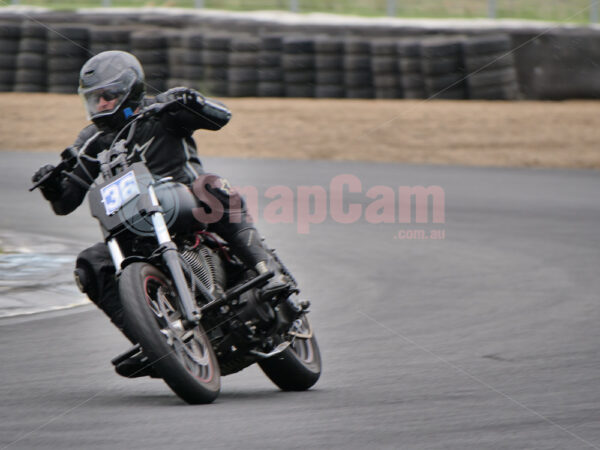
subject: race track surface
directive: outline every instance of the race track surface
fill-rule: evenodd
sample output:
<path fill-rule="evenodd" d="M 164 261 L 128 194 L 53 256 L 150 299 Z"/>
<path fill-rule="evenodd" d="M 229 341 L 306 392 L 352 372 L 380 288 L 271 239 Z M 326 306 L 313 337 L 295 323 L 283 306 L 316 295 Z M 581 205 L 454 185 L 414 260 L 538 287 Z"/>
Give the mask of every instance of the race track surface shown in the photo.
<path fill-rule="evenodd" d="M 370 187 L 439 186 L 445 194 L 445 223 L 398 223 L 370 224 L 363 214 L 357 222 L 343 225 L 327 214 L 324 223 L 311 225 L 307 234 L 298 233 L 298 224 L 273 224 L 261 217 L 260 229 L 295 274 L 313 306 L 311 316 L 325 361 L 322 378 L 311 392 L 280 393 L 256 367 L 223 379 L 222 394 L 212 406 L 184 406 L 160 380 L 126 380 L 115 375 L 108 360 L 127 347 L 126 341 L 93 306 L 0 321 L 0 449 L 153 449 L 176 448 L 229 449 L 381 448 L 400 449 L 600 449 L 600 338 L 599 315 L 600 219 L 600 176 L 590 171 L 499 169 L 352 163 L 208 159 L 204 166 L 229 178 L 235 186 L 254 185 L 261 194 L 270 185 L 284 185 L 299 194 L 298 186 L 328 186 L 335 176 L 353 174 L 362 182 L 361 191 L 345 197 L 366 207 L 374 201 L 365 194 Z M 0 201 L 3 207 L 0 228 L 73 240 L 73 253 L 98 240 L 100 235 L 84 204 L 74 216 L 54 217 L 39 195 L 26 192 L 28 176 L 42 163 L 53 162 L 50 155 L 2 153 Z M 399 239 L 420 230 L 444 230 L 444 240 Z"/>

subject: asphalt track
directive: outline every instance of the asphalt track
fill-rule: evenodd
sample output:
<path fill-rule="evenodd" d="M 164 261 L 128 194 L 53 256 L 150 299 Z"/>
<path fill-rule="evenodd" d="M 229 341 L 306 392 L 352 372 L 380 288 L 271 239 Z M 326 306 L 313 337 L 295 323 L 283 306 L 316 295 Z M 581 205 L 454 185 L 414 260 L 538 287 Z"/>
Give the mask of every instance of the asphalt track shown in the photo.
<path fill-rule="evenodd" d="M 507 449 L 600 449 L 600 305 L 600 178 L 597 171 L 498 169 L 328 162 L 299 162 L 210 159 L 204 162 L 209 170 L 227 175 L 236 186 L 254 184 L 261 193 L 269 186 L 327 185 L 335 175 L 354 174 L 361 180 L 363 192 L 346 196 L 354 203 L 370 204 L 366 191 L 371 186 L 439 186 L 445 191 L 445 224 L 369 224 L 364 218 L 352 224 L 340 224 L 328 217 L 323 223 L 311 226 L 309 234 L 298 234 L 296 224 L 261 223 L 259 227 L 294 272 L 313 304 L 311 316 L 323 352 L 324 372 L 315 388 L 305 393 L 281 393 L 255 367 L 223 379 L 222 394 L 212 406 L 186 406 L 159 380 L 125 380 L 113 374 L 108 360 L 126 347 L 126 342 L 93 307 L 0 320 L 0 449 L 117 449 L 212 448 L 278 449 L 282 448 Z M 54 217 L 38 195 L 26 193 L 27 178 L 41 163 L 53 161 L 51 155 L 1 153 L 0 228 L 73 240 L 73 253 L 98 239 L 99 234 L 85 207 L 67 218 Z M 398 239 L 400 232 L 421 229 L 444 229 L 444 240 Z"/>

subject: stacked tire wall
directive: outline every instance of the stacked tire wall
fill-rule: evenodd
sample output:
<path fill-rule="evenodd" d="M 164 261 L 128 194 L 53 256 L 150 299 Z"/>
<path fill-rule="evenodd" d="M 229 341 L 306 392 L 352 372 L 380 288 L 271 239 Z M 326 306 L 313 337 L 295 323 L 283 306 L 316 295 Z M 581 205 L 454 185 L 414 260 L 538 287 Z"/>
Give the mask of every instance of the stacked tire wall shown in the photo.
<path fill-rule="evenodd" d="M 486 99 L 509 100 L 516 99 L 520 96 L 514 58 L 511 52 L 511 40 L 505 34 L 476 39 L 468 39 L 463 42 L 463 46 L 465 70 L 468 74 L 467 83 L 470 99 Z"/>
<path fill-rule="evenodd" d="M 258 96 L 263 97 L 281 97 L 285 96 L 285 87 L 284 83 L 282 62 L 283 40 L 282 36 L 264 36 L 261 40 L 261 47 L 258 53 Z"/>
<path fill-rule="evenodd" d="M 228 80 L 228 95 L 235 97 L 256 97 L 258 94 L 258 55 L 261 44 L 260 38 L 251 36 L 240 36 L 233 39 L 231 45 L 231 52 L 229 53 Z"/>
<path fill-rule="evenodd" d="M 19 53 L 19 48 L 21 31 L 21 27 L 18 25 L 8 23 L 0 25 L 0 91 L 12 91 L 14 88 L 15 77 L 17 65 L 17 56 Z"/>
<path fill-rule="evenodd" d="M 187 86 L 201 91 L 205 90 L 203 85 L 205 74 L 203 60 L 204 36 L 202 32 L 194 31 L 183 34 L 182 45 L 181 65 L 177 67 L 172 65 L 173 61 L 177 59 L 170 60 L 170 66 L 171 75 L 175 81 L 171 82 L 171 87 L 175 87 L 175 85 L 183 86 Z M 181 75 L 181 80 L 178 79 Z"/>
<path fill-rule="evenodd" d="M 144 69 L 146 80 L 147 91 L 151 94 L 156 94 L 167 89 L 167 81 L 169 76 L 167 36 L 164 32 L 148 30 L 132 32 L 131 37 L 131 52 L 138 58 Z"/>
<path fill-rule="evenodd" d="M 75 93 L 79 69 L 90 56 L 109 49 L 129 50 L 136 54 L 145 68 L 150 92 L 154 93 L 173 86 L 186 85 L 215 96 L 273 96 L 335 98 L 417 99 L 422 98 L 514 100 L 519 98 L 536 99 L 600 98 L 600 29 L 567 26 L 549 30 L 498 27 L 485 29 L 429 28 L 401 25 L 333 24 L 289 23 L 268 19 L 249 19 L 240 14 L 224 15 L 137 13 L 81 13 L 52 12 L 0 13 L 0 91 Z"/>
<path fill-rule="evenodd" d="M 206 91 L 212 95 L 219 96 L 228 96 L 229 87 L 228 78 L 229 56 L 231 46 L 231 36 L 227 35 L 207 35 L 204 40 L 204 49 L 202 54 L 203 68 L 204 66 L 205 87 Z"/>
<path fill-rule="evenodd" d="M 47 76 L 47 29 L 41 25 L 34 22 L 25 22 L 22 27 L 16 68 L 14 92 L 38 92 L 46 90 Z"/>
<path fill-rule="evenodd" d="M 344 98 L 346 94 L 344 71 L 344 44 L 343 39 L 332 37 L 323 37 L 315 41 L 315 96 L 318 98 Z"/>
<path fill-rule="evenodd" d="M 398 91 L 402 93 L 403 98 L 410 99 L 418 99 L 426 97 L 425 83 L 422 71 L 421 60 L 421 45 L 419 40 L 411 39 L 401 39 L 396 43 L 397 65 L 398 80 L 399 86 Z"/>
<path fill-rule="evenodd" d="M 343 63 L 346 94 L 347 98 L 359 99 L 361 98 L 366 99 L 374 97 L 374 90 L 371 60 L 371 44 L 369 40 L 357 38 L 359 39 L 347 39 L 344 43 L 344 56 Z"/>
<path fill-rule="evenodd" d="M 70 94 L 76 93 L 78 84 L 80 70 L 83 65 L 90 55 L 89 50 L 89 31 L 87 27 L 63 25 L 53 27 L 53 32 L 48 32 L 47 63 L 47 88 L 48 92 Z"/>
<path fill-rule="evenodd" d="M 447 99 L 453 99 L 458 100 L 467 98 L 466 85 L 466 80 L 467 74 L 464 66 L 461 40 L 454 38 L 433 38 L 425 39 L 421 44 L 421 71 L 423 76 L 425 88 L 425 93 L 428 98 Z"/>
<path fill-rule="evenodd" d="M 187 85 L 184 70 L 186 66 L 186 62 L 187 53 L 184 47 L 185 34 L 173 32 L 168 32 L 166 37 L 167 41 L 167 55 L 168 77 L 166 81 L 166 87 L 169 88 L 183 86 Z"/>
<path fill-rule="evenodd" d="M 131 30 L 126 28 L 109 26 L 105 27 L 99 27 L 90 29 L 90 43 L 89 52 L 94 55 L 109 50 L 116 50 L 131 51 L 130 38 Z"/>
<path fill-rule="evenodd" d="M 400 84 L 397 49 L 397 45 L 395 41 L 387 40 L 376 40 L 371 43 L 371 67 L 373 75 L 373 83 L 375 94 L 375 98 L 386 99 L 403 98 L 403 93 Z"/>
<path fill-rule="evenodd" d="M 290 37 L 283 40 L 283 49 L 282 64 L 285 86 L 285 93 L 287 97 L 314 97 L 315 93 L 315 56 L 314 39 L 307 37 Z"/>

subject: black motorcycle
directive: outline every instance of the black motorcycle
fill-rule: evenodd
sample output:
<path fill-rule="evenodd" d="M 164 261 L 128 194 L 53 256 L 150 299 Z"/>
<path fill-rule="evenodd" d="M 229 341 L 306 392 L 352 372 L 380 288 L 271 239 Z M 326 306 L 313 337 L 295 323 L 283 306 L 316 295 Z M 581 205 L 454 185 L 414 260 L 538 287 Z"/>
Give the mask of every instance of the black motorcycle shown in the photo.
<path fill-rule="evenodd" d="M 145 109 L 119 133 L 110 147 L 93 160 L 100 166 L 100 174 L 89 190 L 88 197 L 92 215 L 98 220 L 116 269 L 119 291 L 125 314 L 125 326 L 138 344 L 112 361 L 116 366 L 132 357 L 141 357 L 158 377 L 162 378 L 179 397 L 191 404 L 210 403 L 219 395 L 220 377 L 240 371 L 255 362 L 281 390 L 299 391 L 308 389 L 316 383 L 321 374 L 321 357 L 316 338 L 307 317 L 308 303 L 296 299 L 299 291 L 295 280 L 271 249 L 270 251 L 293 288 L 278 298 L 262 299 L 260 289 L 273 275 L 273 271 L 259 275 L 230 252 L 227 243 L 207 230 L 206 225 L 198 222 L 196 213 L 203 203 L 186 186 L 169 178 L 155 179 L 137 153 L 128 151 L 128 138 L 119 139 L 128 130 L 131 137 L 138 122 L 159 113 L 166 104 Z M 68 151 L 54 171 L 32 186 L 31 191 L 62 170 L 71 170 L 78 157 Z"/>

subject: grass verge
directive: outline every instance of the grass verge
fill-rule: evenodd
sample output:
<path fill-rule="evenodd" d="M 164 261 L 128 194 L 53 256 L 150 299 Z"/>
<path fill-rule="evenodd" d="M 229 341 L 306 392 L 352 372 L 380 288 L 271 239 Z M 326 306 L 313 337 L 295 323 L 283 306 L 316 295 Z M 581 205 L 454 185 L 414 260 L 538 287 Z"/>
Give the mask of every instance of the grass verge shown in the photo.
<path fill-rule="evenodd" d="M 503 18 L 582 23 L 589 22 L 591 0 L 495 0 L 497 18 Z M 489 0 L 396 0 L 395 7 L 396 17 L 409 18 L 482 18 L 489 17 Z M 297 0 L 300 13 L 320 12 L 347 15 L 355 15 L 371 17 L 386 16 L 388 7 L 387 0 Z M 237 11 L 276 10 L 290 11 L 291 0 L 202 0 L 205 8 Z M 73 1 L 57 0 L 19 0 L 19 4 L 46 7 L 54 9 L 71 9 L 97 7 L 103 6 L 102 0 L 79 0 Z M 195 7 L 195 0 L 109 0 L 113 7 L 137 7 L 148 6 L 190 8 Z"/>

